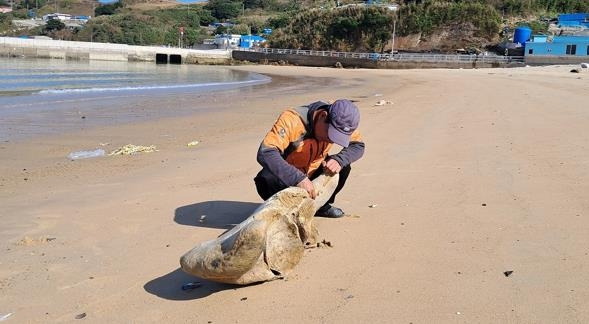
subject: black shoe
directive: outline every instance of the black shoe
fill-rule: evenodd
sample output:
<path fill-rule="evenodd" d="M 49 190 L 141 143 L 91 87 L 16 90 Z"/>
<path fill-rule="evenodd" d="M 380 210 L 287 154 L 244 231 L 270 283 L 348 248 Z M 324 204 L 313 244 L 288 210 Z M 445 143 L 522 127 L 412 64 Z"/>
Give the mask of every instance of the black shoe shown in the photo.
<path fill-rule="evenodd" d="M 339 218 L 344 216 L 345 214 L 342 209 L 330 205 L 330 204 L 326 204 L 320 208 L 316 213 L 315 216 L 333 218 Z"/>

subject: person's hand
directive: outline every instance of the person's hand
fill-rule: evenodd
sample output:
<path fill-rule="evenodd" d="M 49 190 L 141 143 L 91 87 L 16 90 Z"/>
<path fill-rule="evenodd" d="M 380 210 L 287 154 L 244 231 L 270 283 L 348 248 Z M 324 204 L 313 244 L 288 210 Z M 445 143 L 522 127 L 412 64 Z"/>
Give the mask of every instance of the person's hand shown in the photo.
<path fill-rule="evenodd" d="M 321 165 L 322 165 L 324 171 L 327 175 L 332 176 L 340 172 L 342 168 L 340 164 L 334 159 L 330 159 L 326 161 L 322 161 Z"/>
<path fill-rule="evenodd" d="M 306 178 L 301 181 L 301 182 L 297 184 L 297 187 L 304 189 L 308 192 L 310 197 L 313 199 L 317 198 L 316 197 L 316 193 L 313 184 L 310 179 L 306 177 Z"/>

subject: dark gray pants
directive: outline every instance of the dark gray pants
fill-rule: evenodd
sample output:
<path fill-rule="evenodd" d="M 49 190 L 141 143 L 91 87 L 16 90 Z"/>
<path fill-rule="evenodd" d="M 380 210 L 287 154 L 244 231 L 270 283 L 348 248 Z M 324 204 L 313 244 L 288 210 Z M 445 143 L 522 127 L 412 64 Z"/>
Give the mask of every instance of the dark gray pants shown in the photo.
<path fill-rule="evenodd" d="M 260 196 L 263 200 L 266 200 L 276 193 L 288 187 L 279 179 L 266 169 L 262 169 L 254 179 L 257 191 Z M 349 165 L 342 168 L 339 174 L 338 184 L 334 192 L 326 204 L 332 204 L 335 200 L 335 196 L 342 190 L 351 170 L 351 166 Z M 311 175 L 310 180 L 313 180 L 323 173 L 323 168 L 321 167 Z"/>

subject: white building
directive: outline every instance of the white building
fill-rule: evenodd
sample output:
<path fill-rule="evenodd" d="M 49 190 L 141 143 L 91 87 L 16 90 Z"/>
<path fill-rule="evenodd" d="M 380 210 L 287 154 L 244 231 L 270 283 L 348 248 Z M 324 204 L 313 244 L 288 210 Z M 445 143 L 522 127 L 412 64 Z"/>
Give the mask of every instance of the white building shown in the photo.
<path fill-rule="evenodd" d="M 72 16 L 68 14 L 54 13 L 50 14 L 47 14 L 43 16 L 43 20 L 46 21 L 48 21 L 52 19 L 56 19 L 62 21 L 68 21 L 72 19 Z"/>
<path fill-rule="evenodd" d="M 233 34 L 223 34 L 221 35 L 216 35 L 214 40 L 214 44 L 219 48 L 234 48 L 239 46 L 241 35 Z"/>

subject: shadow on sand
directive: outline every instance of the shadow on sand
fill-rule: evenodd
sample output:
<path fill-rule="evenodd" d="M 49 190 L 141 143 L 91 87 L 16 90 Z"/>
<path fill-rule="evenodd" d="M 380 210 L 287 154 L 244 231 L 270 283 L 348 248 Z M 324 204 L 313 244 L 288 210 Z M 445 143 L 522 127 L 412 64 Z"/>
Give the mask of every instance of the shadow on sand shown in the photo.
<path fill-rule="evenodd" d="M 229 229 L 240 223 L 253 213 L 260 203 L 229 201 L 207 201 L 194 204 L 183 206 L 176 209 L 174 218 L 175 222 L 182 225 L 186 225 L 211 228 Z"/>
<path fill-rule="evenodd" d="M 239 288 L 242 286 L 226 284 L 212 282 L 189 275 L 185 273 L 179 268 L 165 275 L 150 281 L 144 285 L 144 289 L 148 292 L 161 298 L 172 300 L 190 300 L 203 298 L 220 291 Z M 196 288 L 192 289 L 182 290 L 184 284 L 199 282 Z"/>
<path fill-rule="evenodd" d="M 179 207 L 175 211 L 174 220 L 177 224 L 201 227 L 224 229 L 230 229 L 243 221 L 251 215 L 261 203 L 229 201 L 207 201 Z M 220 291 L 231 289 L 237 289 L 243 286 L 212 282 L 187 274 L 179 268 L 167 274 L 152 280 L 144 285 L 144 290 L 163 299 L 174 300 L 190 300 L 203 298 Z M 197 288 L 184 290 L 182 289 L 184 284 L 196 282 L 201 283 Z"/>

